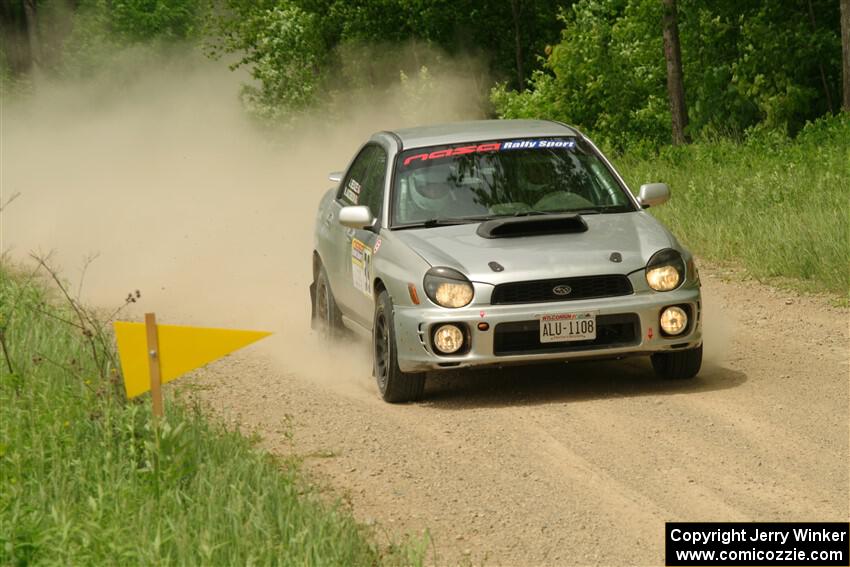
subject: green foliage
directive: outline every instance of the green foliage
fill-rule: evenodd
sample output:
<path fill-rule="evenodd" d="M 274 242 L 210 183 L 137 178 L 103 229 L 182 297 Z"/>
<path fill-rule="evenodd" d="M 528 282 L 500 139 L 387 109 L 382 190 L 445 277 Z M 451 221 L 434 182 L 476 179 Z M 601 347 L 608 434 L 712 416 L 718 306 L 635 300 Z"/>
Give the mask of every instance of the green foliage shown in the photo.
<path fill-rule="evenodd" d="M 465 54 L 483 55 L 488 58 L 491 72 L 497 77 L 517 85 L 515 21 L 510 1 L 504 0 L 329 0 L 292 0 L 303 9 L 320 17 L 323 36 L 329 49 L 348 42 L 383 44 L 419 41 L 439 48 L 452 55 Z M 559 23 L 555 17 L 560 9 L 571 4 L 573 0 L 518 0 L 519 13 L 516 22 L 519 27 L 524 79 L 528 77 L 537 64 L 537 55 L 558 37 Z"/>
<path fill-rule="evenodd" d="M 204 36 L 215 0 L 102 0 L 79 0 L 73 6 L 65 0 L 42 0 L 38 7 L 38 34 L 39 68 L 42 72 L 61 76 L 88 77 L 98 72 L 121 73 L 121 68 L 161 58 L 176 45 L 190 45 L 196 43 Z"/>
<path fill-rule="evenodd" d="M 695 136 L 739 135 L 750 129 L 766 129 L 795 134 L 805 122 L 828 113 L 830 97 L 833 110 L 837 110 L 840 74 L 840 43 L 837 5 L 827 0 L 784 2 L 716 2 L 708 4 L 694 0 L 681 0 L 678 4 L 686 96 L 690 117 L 690 133 Z M 649 0 L 581 0 L 561 15 L 564 25 L 560 43 L 548 52 L 544 68 L 533 75 L 530 89 L 522 93 L 512 92 L 504 85 L 497 85 L 490 96 L 499 115 L 506 118 L 523 117 L 554 118 L 585 128 L 608 145 L 622 149 L 638 142 L 658 146 L 670 140 L 670 118 L 666 88 L 666 70 L 663 51 L 660 2 Z"/>
<path fill-rule="evenodd" d="M 166 418 L 155 427 L 148 403 L 125 403 L 111 393 L 121 377 L 112 373 L 103 378 L 87 350 L 88 341 L 76 328 L 63 321 L 74 320 L 74 310 L 55 306 L 41 283 L 0 265 L 0 328 L 9 347 L 13 375 L 0 354 L 0 558 L 0 564 L 129 565 L 338 565 L 419 564 L 424 551 L 402 545 L 385 554 L 369 542 L 363 529 L 342 508 L 325 504 L 292 463 L 285 463 L 253 448 L 247 438 L 208 420 L 198 408 L 168 402 Z"/>
<path fill-rule="evenodd" d="M 652 211 L 697 254 L 712 259 L 741 263 L 755 277 L 779 278 L 780 283 L 795 283 L 809 290 L 847 294 L 850 280 L 850 243 L 848 239 L 848 180 L 850 176 L 850 116 L 844 115 L 807 124 L 793 141 L 782 135 L 765 131 L 743 143 L 722 139 L 685 146 L 664 148 L 657 157 L 625 155 L 616 161 L 631 187 L 636 188 L 643 183 L 661 181 L 669 183 L 674 196 L 669 203 Z"/>
<path fill-rule="evenodd" d="M 9 65 L 2 47 L 0 47 L 0 99 L 6 100 L 6 98 L 15 94 L 18 86 L 17 81 L 13 74 Z"/>
<path fill-rule="evenodd" d="M 438 69 L 426 53 L 438 51 L 463 60 L 471 56 L 486 62 L 490 79 L 498 81 L 490 96 L 499 116 L 553 118 L 580 126 L 610 146 L 622 149 L 637 144 L 656 147 L 670 141 L 665 62 L 662 47 L 661 3 L 657 0 L 205 0 L 38 0 L 36 49 L 28 56 L 30 40 L 23 10 L 17 2 L 11 6 L 22 44 L 5 40 L 3 45 L 26 45 L 20 57 L 37 60 L 40 70 L 85 77 L 102 70 L 120 76 L 122 67 L 159 58 L 178 44 L 208 43 L 216 55 L 232 55 L 253 77 L 243 96 L 254 113 L 267 122 L 291 121 L 298 112 L 359 84 L 379 89 L 396 81 L 400 71 L 415 74 L 423 65 Z M 807 122 L 838 110 L 841 75 L 839 10 L 835 0 L 789 0 L 771 3 L 758 0 L 677 0 L 690 137 L 741 136 L 750 131 L 769 129 L 793 135 Z M 399 45 L 423 45 L 425 55 L 414 53 L 416 61 L 392 60 L 393 55 L 407 56 Z M 361 70 L 351 66 L 352 52 L 366 56 Z M 4 81 L 4 90 L 17 83 Z"/>
<path fill-rule="evenodd" d="M 87 33 L 99 35 L 103 39 L 108 39 L 122 45 L 155 40 L 174 41 L 181 41 L 195 38 L 203 31 L 204 19 L 211 8 L 211 0 L 170 0 L 166 2 L 159 0 L 80 0 L 75 16 L 89 21 L 81 22 Z"/>
<path fill-rule="evenodd" d="M 245 87 L 243 93 L 244 99 L 255 114 L 267 120 L 278 121 L 291 117 L 293 113 L 320 101 L 321 95 L 319 90 L 324 74 L 324 63 L 327 58 L 316 16 L 285 0 L 273 2 L 261 1 L 252 3 L 231 2 L 228 15 L 218 20 L 223 39 L 214 49 L 215 53 L 236 52 L 240 58 L 234 67 L 247 66 L 255 83 Z"/>
<path fill-rule="evenodd" d="M 687 0 L 680 6 L 680 23 L 687 96 L 690 102 L 692 130 L 699 133 L 705 126 L 720 132 L 741 132 L 755 126 L 794 134 L 807 122 L 829 112 L 828 98 L 832 100 L 832 108 L 836 111 L 840 93 L 840 59 L 839 12 L 837 3 L 827 0 L 800 0 L 788 2 L 718 2 L 708 7 L 705 3 Z M 822 67 L 827 85 L 828 97 L 820 73 Z"/>
<path fill-rule="evenodd" d="M 415 73 L 423 66 L 434 66 L 434 52 L 443 52 L 463 59 L 469 54 L 486 60 L 494 74 L 515 84 L 519 83 L 514 22 L 519 25 L 523 81 L 536 65 L 536 54 L 557 37 L 559 24 L 555 18 L 558 6 L 570 3 L 547 0 L 523 0 L 519 2 L 520 12 L 515 20 L 510 2 L 469 0 L 458 2 L 422 0 L 378 0 L 351 2 L 347 0 L 228 0 L 224 11 L 216 19 L 215 32 L 211 42 L 215 54 L 234 53 L 256 81 L 245 89 L 245 97 L 256 114 L 267 120 L 288 121 L 294 112 L 311 105 L 325 103 L 333 93 L 365 86 L 379 90 L 396 82 L 400 72 Z M 418 45 L 424 47 L 411 58 L 403 45 Z"/>
<path fill-rule="evenodd" d="M 522 93 L 509 92 L 503 84 L 494 89 L 492 100 L 500 115 L 507 118 L 552 118 L 571 123 L 593 132 L 610 145 L 623 146 L 623 132 L 634 140 L 648 139 L 659 142 L 669 136 L 664 63 L 660 29 L 661 3 L 638 0 L 605 0 L 597 2 L 579 2 L 561 16 L 564 23 L 561 42 L 552 48 L 546 63 L 547 72 L 537 71 L 532 79 L 532 89 Z"/>
<path fill-rule="evenodd" d="M 106 0 L 94 0 L 100 11 L 107 14 L 109 27 L 118 38 L 125 38 L 131 41 L 144 41 L 153 39 L 184 40 L 196 36 L 199 31 L 202 15 L 206 10 L 206 3 L 202 0 L 170 0 L 166 3 L 159 0 L 126 0 L 106 2 Z"/>

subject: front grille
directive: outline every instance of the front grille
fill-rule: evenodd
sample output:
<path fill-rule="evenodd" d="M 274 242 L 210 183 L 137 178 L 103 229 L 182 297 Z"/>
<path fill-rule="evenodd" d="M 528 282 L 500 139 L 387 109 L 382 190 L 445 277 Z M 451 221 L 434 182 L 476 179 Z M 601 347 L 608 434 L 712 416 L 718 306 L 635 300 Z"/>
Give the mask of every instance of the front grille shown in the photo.
<path fill-rule="evenodd" d="M 506 283 L 495 286 L 491 298 L 491 304 L 513 304 L 576 300 L 620 296 L 633 294 L 633 289 L 631 283 L 625 275 L 600 275 Z M 569 293 L 561 295 L 556 294 L 554 289 L 558 287 L 569 287 Z"/>
<path fill-rule="evenodd" d="M 596 317 L 597 337 L 593 340 L 552 343 L 540 343 L 539 338 L 539 320 L 534 320 L 496 324 L 494 332 L 494 354 L 498 356 L 591 350 L 634 345 L 640 343 L 640 322 L 638 314 L 630 314 L 600 315 Z"/>

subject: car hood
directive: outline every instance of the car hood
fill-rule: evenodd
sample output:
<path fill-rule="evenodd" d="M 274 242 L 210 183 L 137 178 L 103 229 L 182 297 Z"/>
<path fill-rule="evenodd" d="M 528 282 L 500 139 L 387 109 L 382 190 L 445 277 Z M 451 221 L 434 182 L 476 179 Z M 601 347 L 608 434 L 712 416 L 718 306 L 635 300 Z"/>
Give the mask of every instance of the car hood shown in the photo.
<path fill-rule="evenodd" d="M 676 241 L 664 227 L 648 213 L 640 211 L 631 213 L 583 215 L 588 228 L 586 232 L 548 235 L 496 238 L 484 238 L 475 233 L 480 223 L 473 223 L 450 226 L 402 230 L 396 232 L 397 237 L 432 265 L 452 267 L 467 275 L 471 281 L 498 284 L 503 282 L 614 273 L 626 274 L 644 267 L 652 254 L 660 249 L 676 246 Z M 489 262 L 497 262 L 505 269 L 497 273 L 489 267 Z M 616 264 L 610 258 L 615 251 L 621 255 L 622 261 Z"/>

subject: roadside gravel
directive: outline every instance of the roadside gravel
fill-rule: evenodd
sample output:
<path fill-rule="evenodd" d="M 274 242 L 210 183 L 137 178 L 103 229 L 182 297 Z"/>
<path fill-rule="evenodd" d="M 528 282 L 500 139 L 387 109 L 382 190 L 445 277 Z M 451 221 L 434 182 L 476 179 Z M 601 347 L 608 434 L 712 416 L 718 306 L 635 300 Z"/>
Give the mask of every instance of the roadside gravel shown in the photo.
<path fill-rule="evenodd" d="M 801 297 L 712 269 L 703 269 L 707 359 L 700 376 L 688 382 L 662 382 L 653 377 L 647 359 L 454 373 L 429 379 L 425 402 L 398 406 L 382 403 L 371 380 L 366 344 L 340 349 L 303 371 L 304 361 L 268 352 L 250 352 L 222 361 L 193 379 L 210 410 L 259 433 L 269 451 L 301 456 L 308 471 L 351 505 L 357 518 L 375 527 L 377 537 L 430 533 L 429 562 L 442 565 L 662 565 L 664 521 L 846 521 L 850 516 L 850 484 L 848 438 L 850 403 L 848 312 L 816 297 Z"/>

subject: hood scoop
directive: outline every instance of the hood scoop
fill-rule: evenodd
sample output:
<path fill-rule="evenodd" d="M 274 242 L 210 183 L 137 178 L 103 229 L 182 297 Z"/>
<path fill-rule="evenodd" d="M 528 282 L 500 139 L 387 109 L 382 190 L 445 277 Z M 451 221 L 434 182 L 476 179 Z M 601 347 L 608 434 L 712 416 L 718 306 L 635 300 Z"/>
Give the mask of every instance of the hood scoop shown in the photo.
<path fill-rule="evenodd" d="M 586 232 L 589 228 L 580 214 L 562 214 L 560 215 L 545 215 L 529 217 L 507 218 L 498 218 L 481 223 L 476 231 L 479 237 L 491 239 L 574 233 Z"/>

